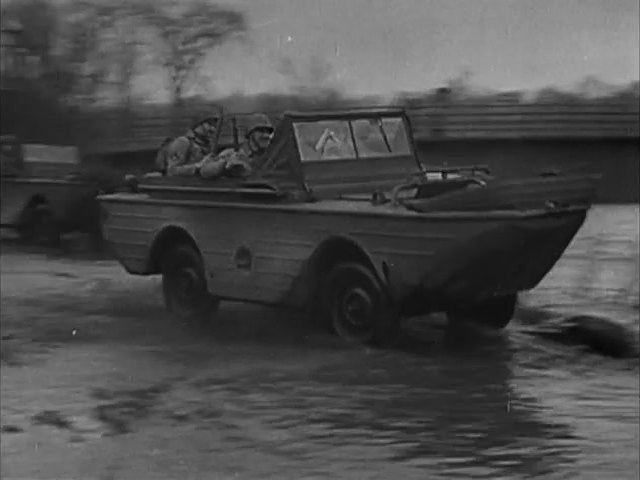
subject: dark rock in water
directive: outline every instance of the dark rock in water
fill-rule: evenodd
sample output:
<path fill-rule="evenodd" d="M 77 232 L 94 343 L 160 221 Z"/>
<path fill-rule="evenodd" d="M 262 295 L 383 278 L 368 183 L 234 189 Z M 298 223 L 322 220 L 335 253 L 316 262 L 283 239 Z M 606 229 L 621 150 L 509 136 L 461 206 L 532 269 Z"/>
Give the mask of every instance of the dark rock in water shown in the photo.
<path fill-rule="evenodd" d="M 8 424 L 10 425 L 3 425 L 0 427 L 0 431 L 3 433 L 21 433 L 25 431 L 20 427 L 16 425 L 12 425 Z"/>
<path fill-rule="evenodd" d="M 604 355 L 619 358 L 631 358 L 640 356 L 638 332 L 634 332 L 631 328 L 607 318 L 593 315 L 579 315 L 564 317 L 556 315 L 541 323 L 536 323 L 530 328 L 525 327 L 524 331 L 529 334 L 548 339 L 566 345 L 583 346 Z"/>
<path fill-rule="evenodd" d="M 588 315 L 578 315 L 564 319 L 561 325 L 561 331 L 568 336 L 576 343 L 582 344 L 600 353 L 615 357 L 623 358 L 637 356 L 638 354 L 638 342 L 637 335 L 628 328 L 621 324 L 604 317 Z"/>
<path fill-rule="evenodd" d="M 47 425 L 56 427 L 62 429 L 71 429 L 72 425 L 71 421 L 64 417 L 59 411 L 53 410 L 45 410 L 34 415 L 32 418 L 33 423 L 37 425 Z"/>

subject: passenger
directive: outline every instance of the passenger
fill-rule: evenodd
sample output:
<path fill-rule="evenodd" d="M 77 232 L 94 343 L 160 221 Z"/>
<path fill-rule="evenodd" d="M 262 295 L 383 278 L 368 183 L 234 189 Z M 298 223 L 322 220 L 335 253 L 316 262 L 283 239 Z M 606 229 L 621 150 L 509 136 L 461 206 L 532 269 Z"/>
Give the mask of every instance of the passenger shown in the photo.
<path fill-rule="evenodd" d="M 172 140 L 165 141 L 156 158 L 156 165 L 158 169 L 163 175 L 170 176 L 192 176 L 197 174 L 201 160 L 210 152 L 212 140 L 216 132 L 219 120 L 217 117 L 208 117 L 197 122 L 184 134 Z"/>
<path fill-rule="evenodd" d="M 224 175 L 247 177 L 260 166 L 260 162 L 273 136 L 274 128 L 268 117 L 262 114 L 256 114 L 251 116 L 247 125 L 247 130 L 244 141 L 236 148 L 226 149 L 216 156 L 209 155 L 202 160 L 199 171 L 202 178 L 214 179 Z"/>

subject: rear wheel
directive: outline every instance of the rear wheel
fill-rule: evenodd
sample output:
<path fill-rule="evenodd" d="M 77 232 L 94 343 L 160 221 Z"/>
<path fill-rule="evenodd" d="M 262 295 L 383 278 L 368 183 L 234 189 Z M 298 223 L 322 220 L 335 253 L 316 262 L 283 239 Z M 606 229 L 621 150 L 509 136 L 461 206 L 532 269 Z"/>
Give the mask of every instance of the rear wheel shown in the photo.
<path fill-rule="evenodd" d="M 510 322 L 514 315 L 517 298 L 516 294 L 502 296 L 460 307 L 453 308 L 447 311 L 447 315 L 450 321 L 455 323 L 470 322 L 476 323 L 491 329 L 499 330 L 505 328 Z"/>
<path fill-rule="evenodd" d="M 164 262 L 162 271 L 163 281 L 163 291 L 166 308 L 173 314 L 182 320 L 195 321 L 206 321 L 210 314 L 214 313 L 220 301 L 208 292 L 204 265 L 201 256 L 193 246 L 186 244 L 180 244 L 170 249 Z"/>
<path fill-rule="evenodd" d="M 20 236 L 24 242 L 33 245 L 54 247 L 60 245 L 61 237 L 60 229 L 57 221 L 53 213 L 47 205 L 39 205 L 29 209 L 25 216 L 25 220 L 19 231 Z"/>
<path fill-rule="evenodd" d="M 370 269 L 357 262 L 345 262 L 337 265 L 330 270 L 323 283 L 322 301 L 321 311 L 325 321 L 333 332 L 350 343 L 356 343 L 368 345 L 388 344 L 396 339 L 399 332 L 399 322 L 397 317 L 391 309 L 385 293 L 380 283 Z"/>

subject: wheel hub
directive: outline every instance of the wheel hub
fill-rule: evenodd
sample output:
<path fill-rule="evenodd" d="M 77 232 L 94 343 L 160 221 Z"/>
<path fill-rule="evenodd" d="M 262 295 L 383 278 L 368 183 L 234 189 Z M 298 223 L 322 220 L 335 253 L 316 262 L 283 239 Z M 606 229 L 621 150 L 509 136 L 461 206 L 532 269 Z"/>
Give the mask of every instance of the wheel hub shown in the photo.
<path fill-rule="evenodd" d="M 195 297 L 197 293 L 196 291 L 198 284 L 198 275 L 193 269 L 181 269 L 176 272 L 175 281 L 175 285 L 177 296 L 183 301 L 188 301 Z"/>
<path fill-rule="evenodd" d="M 363 327 L 369 324 L 373 310 L 373 301 L 367 292 L 364 289 L 356 288 L 349 291 L 344 295 L 343 302 L 343 309 L 345 320 L 354 327 Z"/>

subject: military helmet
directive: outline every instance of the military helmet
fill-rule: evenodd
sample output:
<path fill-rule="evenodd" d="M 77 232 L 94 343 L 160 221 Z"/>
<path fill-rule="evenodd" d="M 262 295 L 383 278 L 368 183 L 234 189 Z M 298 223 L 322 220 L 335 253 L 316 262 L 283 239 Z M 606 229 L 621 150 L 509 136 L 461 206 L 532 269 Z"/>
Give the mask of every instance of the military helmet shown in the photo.
<path fill-rule="evenodd" d="M 217 127 L 220 120 L 220 118 L 215 116 L 206 116 L 202 117 L 198 117 L 193 120 L 190 128 L 193 130 L 204 124 L 210 124 L 216 127 Z"/>
<path fill-rule="evenodd" d="M 251 133 L 257 129 L 267 129 L 273 132 L 274 128 L 273 124 L 267 116 L 263 114 L 251 114 L 247 119 L 245 124 L 246 126 L 246 132 L 245 136 L 248 137 Z"/>

